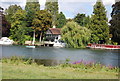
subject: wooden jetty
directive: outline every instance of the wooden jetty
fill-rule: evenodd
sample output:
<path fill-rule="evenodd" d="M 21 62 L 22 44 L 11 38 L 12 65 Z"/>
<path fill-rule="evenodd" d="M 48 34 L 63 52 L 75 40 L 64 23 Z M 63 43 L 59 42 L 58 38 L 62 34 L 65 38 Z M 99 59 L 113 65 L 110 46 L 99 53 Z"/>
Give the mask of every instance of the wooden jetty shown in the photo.
<path fill-rule="evenodd" d="M 44 41 L 40 43 L 35 43 L 35 46 L 45 46 L 52 47 L 54 44 L 54 42 L 48 41 Z M 31 45 L 32 44 L 31 41 L 27 41 L 26 40 L 25 45 Z"/>

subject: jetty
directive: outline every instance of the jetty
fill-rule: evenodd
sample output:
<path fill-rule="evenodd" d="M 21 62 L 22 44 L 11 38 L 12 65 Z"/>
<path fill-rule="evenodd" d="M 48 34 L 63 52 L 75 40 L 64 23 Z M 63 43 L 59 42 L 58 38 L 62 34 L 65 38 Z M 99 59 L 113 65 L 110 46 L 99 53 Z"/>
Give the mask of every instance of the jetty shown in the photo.
<path fill-rule="evenodd" d="M 45 46 L 52 47 L 54 44 L 54 42 L 48 41 L 41 41 L 43 42 L 38 43 L 40 42 L 37 42 L 33 45 L 38 46 Z M 31 45 L 32 43 L 32 41 L 27 41 L 26 40 L 25 45 Z"/>

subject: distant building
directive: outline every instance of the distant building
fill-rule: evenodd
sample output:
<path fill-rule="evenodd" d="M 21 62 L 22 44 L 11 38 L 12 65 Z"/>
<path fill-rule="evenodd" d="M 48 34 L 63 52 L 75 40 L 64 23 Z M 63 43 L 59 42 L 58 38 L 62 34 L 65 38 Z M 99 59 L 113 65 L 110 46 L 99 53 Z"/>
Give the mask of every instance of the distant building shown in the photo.
<path fill-rule="evenodd" d="M 59 40 L 61 37 L 61 29 L 59 28 L 49 28 L 49 29 L 46 33 L 46 40 L 48 41 L 52 41 Z"/>

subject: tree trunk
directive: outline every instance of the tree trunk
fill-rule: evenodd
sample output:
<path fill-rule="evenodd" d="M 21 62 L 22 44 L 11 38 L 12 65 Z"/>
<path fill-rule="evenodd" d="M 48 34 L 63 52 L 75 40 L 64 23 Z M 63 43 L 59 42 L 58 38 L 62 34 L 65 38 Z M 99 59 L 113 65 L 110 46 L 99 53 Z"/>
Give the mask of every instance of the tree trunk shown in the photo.
<path fill-rule="evenodd" d="M 43 41 L 42 40 L 42 31 L 40 34 L 39 42 Z"/>
<path fill-rule="evenodd" d="M 32 45 L 36 44 L 35 43 L 35 29 L 34 31 L 33 38 Z"/>

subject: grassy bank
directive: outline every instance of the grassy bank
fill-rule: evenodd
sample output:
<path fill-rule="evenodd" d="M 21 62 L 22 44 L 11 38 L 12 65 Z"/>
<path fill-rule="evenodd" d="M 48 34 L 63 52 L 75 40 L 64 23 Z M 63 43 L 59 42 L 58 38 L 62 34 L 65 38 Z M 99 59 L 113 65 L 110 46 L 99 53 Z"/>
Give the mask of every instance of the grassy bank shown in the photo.
<path fill-rule="evenodd" d="M 56 66 L 48 66 L 38 65 L 30 60 L 31 59 L 25 60 L 17 59 L 13 58 L 15 59 L 3 59 L 2 64 L 3 69 L 2 70 L 3 73 L 2 78 L 5 79 L 118 79 L 118 73 L 119 69 L 117 68 L 113 68 L 102 66 L 98 64 L 87 65 L 80 63 L 82 64 L 64 64 Z"/>

